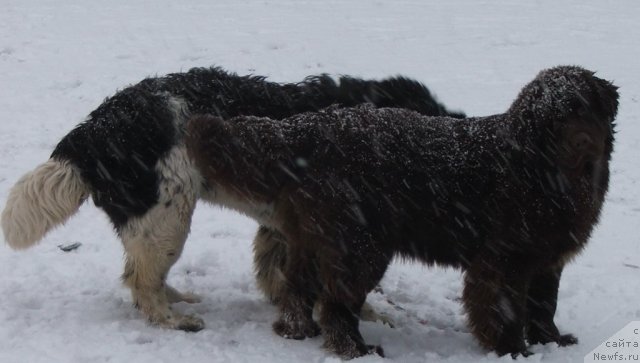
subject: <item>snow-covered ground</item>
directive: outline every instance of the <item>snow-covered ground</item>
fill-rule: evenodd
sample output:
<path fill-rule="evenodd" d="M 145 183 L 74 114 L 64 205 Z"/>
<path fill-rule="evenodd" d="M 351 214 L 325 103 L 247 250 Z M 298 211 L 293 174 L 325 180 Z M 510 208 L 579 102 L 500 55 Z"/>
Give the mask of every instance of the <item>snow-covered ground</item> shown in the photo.
<path fill-rule="evenodd" d="M 620 85 L 621 101 L 610 191 L 601 222 L 585 252 L 569 265 L 562 280 L 556 320 L 562 331 L 576 333 L 581 343 L 573 347 L 535 346 L 527 362 L 582 362 L 583 356 L 624 325 L 640 318 L 640 173 L 638 162 L 640 143 L 640 27 L 640 0 L 550 0 L 520 1 L 450 0 L 446 1 L 396 0 L 260 0 L 116 1 L 92 0 L 0 0 L 0 202 L 3 206 L 9 189 L 21 175 L 47 159 L 57 141 L 113 91 L 148 76 L 215 64 L 241 74 L 256 73 L 277 81 L 297 81 L 307 75 L 324 72 L 374 78 L 403 74 L 425 82 L 445 104 L 477 116 L 503 112 L 523 85 L 541 69 L 558 64 L 579 64 Z M 88 202 L 68 224 L 48 235 L 36 248 L 18 253 L 0 244 L 0 362 L 333 362 L 339 360 L 321 349 L 321 338 L 289 342 L 270 331 L 277 312 L 256 290 L 251 265 L 251 241 L 257 224 L 237 214 L 204 205 L 198 206 L 189 242 L 168 279 L 176 288 L 198 292 L 204 300 L 196 305 L 178 304 L 177 309 L 202 315 L 208 327 L 199 333 L 188 333 L 151 327 L 131 304 L 131 297 L 118 278 L 123 268 L 122 249 L 104 214 Z M 367 356 L 357 362 L 467 362 L 512 361 L 483 351 L 469 333 L 458 299 L 461 293 L 460 272 L 395 262 L 381 284 L 385 294 L 371 293 L 369 303 L 395 320 L 395 329 L 379 323 L 363 323 L 361 330 L 368 343 L 383 345 L 387 358 Z M 80 249 L 64 254 L 56 245 L 82 241 Z"/>

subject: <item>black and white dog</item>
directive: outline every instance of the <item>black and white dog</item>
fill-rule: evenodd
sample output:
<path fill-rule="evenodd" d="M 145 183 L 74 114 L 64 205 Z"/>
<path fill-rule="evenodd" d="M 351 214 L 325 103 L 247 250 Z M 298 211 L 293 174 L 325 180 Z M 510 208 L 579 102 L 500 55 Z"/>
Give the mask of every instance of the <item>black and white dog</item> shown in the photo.
<path fill-rule="evenodd" d="M 67 220 L 89 196 L 107 213 L 125 247 L 126 261 L 123 279 L 132 292 L 134 302 L 150 321 L 164 327 L 195 331 L 202 329 L 204 325 L 200 318 L 180 315 L 170 309 L 170 303 L 178 301 L 196 302 L 198 297 L 181 293 L 164 283 L 170 268 L 179 257 L 188 234 L 195 204 L 198 199 L 218 200 L 227 198 L 221 190 L 205 188 L 201 176 L 187 156 L 184 143 L 185 123 L 190 114 L 214 114 L 224 118 L 243 115 L 262 116 L 279 119 L 301 112 L 317 110 L 337 103 L 348 106 L 366 102 L 378 106 L 406 107 L 428 115 L 463 115 L 449 112 L 433 98 L 425 86 L 402 76 L 374 82 L 342 76 L 338 82 L 325 75 L 311 77 L 298 84 L 280 84 L 266 81 L 263 77 L 230 74 L 218 68 L 196 68 L 187 72 L 146 79 L 119 92 L 107 99 L 82 122 L 59 142 L 49 160 L 21 178 L 11 190 L 2 217 L 2 227 L 6 241 L 12 248 L 23 249 L 35 244 L 51 229 Z M 268 234 L 260 233 L 255 241 L 257 245 L 275 246 Z M 265 268 L 270 268 L 268 259 L 259 258 Z M 272 251 L 270 247 L 255 249 Z"/>

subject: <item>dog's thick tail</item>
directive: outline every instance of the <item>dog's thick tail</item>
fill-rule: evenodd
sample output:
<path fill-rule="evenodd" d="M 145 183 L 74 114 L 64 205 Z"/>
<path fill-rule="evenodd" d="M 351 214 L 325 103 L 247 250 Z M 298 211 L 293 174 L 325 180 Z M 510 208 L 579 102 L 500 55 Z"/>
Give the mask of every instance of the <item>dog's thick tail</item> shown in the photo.
<path fill-rule="evenodd" d="M 2 213 L 1 222 L 5 240 L 13 249 L 25 249 L 33 245 L 43 238 L 45 234 L 53 228 L 63 223 L 76 212 L 89 195 L 89 186 L 82 180 L 79 170 L 69 162 L 52 158 L 32 171 L 23 176 L 10 191 L 5 209 Z"/>

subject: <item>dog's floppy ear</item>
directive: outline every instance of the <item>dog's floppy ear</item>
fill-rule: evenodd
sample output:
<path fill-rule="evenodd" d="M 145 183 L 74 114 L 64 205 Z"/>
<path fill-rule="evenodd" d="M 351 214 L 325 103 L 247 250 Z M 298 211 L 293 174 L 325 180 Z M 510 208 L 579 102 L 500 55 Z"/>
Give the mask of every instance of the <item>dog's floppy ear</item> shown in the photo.
<path fill-rule="evenodd" d="M 570 79 L 573 88 L 566 97 L 568 97 L 567 103 L 571 105 L 564 116 L 554 121 L 554 129 L 560 145 L 560 158 L 574 170 L 581 170 L 583 166 L 595 162 L 605 155 L 610 154 L 612 147 L 614 128 L 613 121 L 617 113 L 618 103 L 618 96 L 617 87 L 610 82 L 596 77 L 593 72 L 586 71 L 579 74 L 574 74 L 575 79 Z"/>
<path fill-rule="evenodd" d="M 612 123 L 615 118 L 616 117 L 619 103 L 618 87 L 606 80 L 593 76 L 592 78 L 594 94 L 594 98 L 589 106 L 594 113 L 600 120 Z"/>
<path fill-rule="evenodd" d="M 618 97 L 617 87 L 610 82 L 606 80 L 596 77 L 594 72 L 577 67 L 555 67 L 548 72 L 555 78 L 548 83 L 553 85 L 557 88 L 557 92 L 552 92 L 557 101 L 558 105 L 560 109 L 557 115 L 560 118 L 555 120 L 557 122 L 576 120 L 575 116 L 587 123 L 594 122 L 607 127 L 611 124 L 617 114 L 618 102 Z"/>
<path fill-rule="evenodd" d="M 585 144 L 585 140 L 603 139 L 609 146 L 612 142 L 614 130 L 614 120 L 617 114 L 619 97 L 617 87 L 610 82 L 606 80 L 596 77 L 593 72 L 585 72 L 581 74 L 582 78 L 575 81 L 576 86 L 574 91 L 575 105 L 567 120 L 559 120 L 556 122 L 568 122 L 575 129 L 579 131 L 583 131 L 591 137 L 585 137 L 579 132 L 575 134 L 575 139 L 572 143 L 579 149 L 583 148 Z"/>
<path fill-rule="evenodd" d="M 577 115 L 581 118 L 596 118 L 607 123 L 611 123 L 617 113 L 618 99 L 617 87 L 607 81 L 594 76 L 594 72 L 575 66 L 559 66 L 541 71 L 534 80 L 524 87 L 508 111 L 511 115 L 528 123 L 544 127 L 552 127 L 552 123 L 573 120 Z"/>

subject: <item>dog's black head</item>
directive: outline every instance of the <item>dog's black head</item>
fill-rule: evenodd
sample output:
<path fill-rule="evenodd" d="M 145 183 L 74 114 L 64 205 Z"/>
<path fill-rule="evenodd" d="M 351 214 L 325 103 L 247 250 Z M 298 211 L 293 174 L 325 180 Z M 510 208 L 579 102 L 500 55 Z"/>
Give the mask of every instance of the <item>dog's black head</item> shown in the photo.
<path fill-rule="evenodd" d="M 551 151 L 546 155 L 555 155 L 564 166 L 571 167 L 582 166 L 588 160 L 603 158 L 608 160 L 612 149 L 614 126 L 613 121 L 617 113 L 618 103 L 617 87 L 607 81 L 594 76 L 594 72 L 575 66 L 558 66 L 540 72 L 534 80 L 524 87 L 508 112 L 509 117 L 514 123 L 516 132 L 520 140 L 527 139 L 533 142 L 538 150 Z"/>

